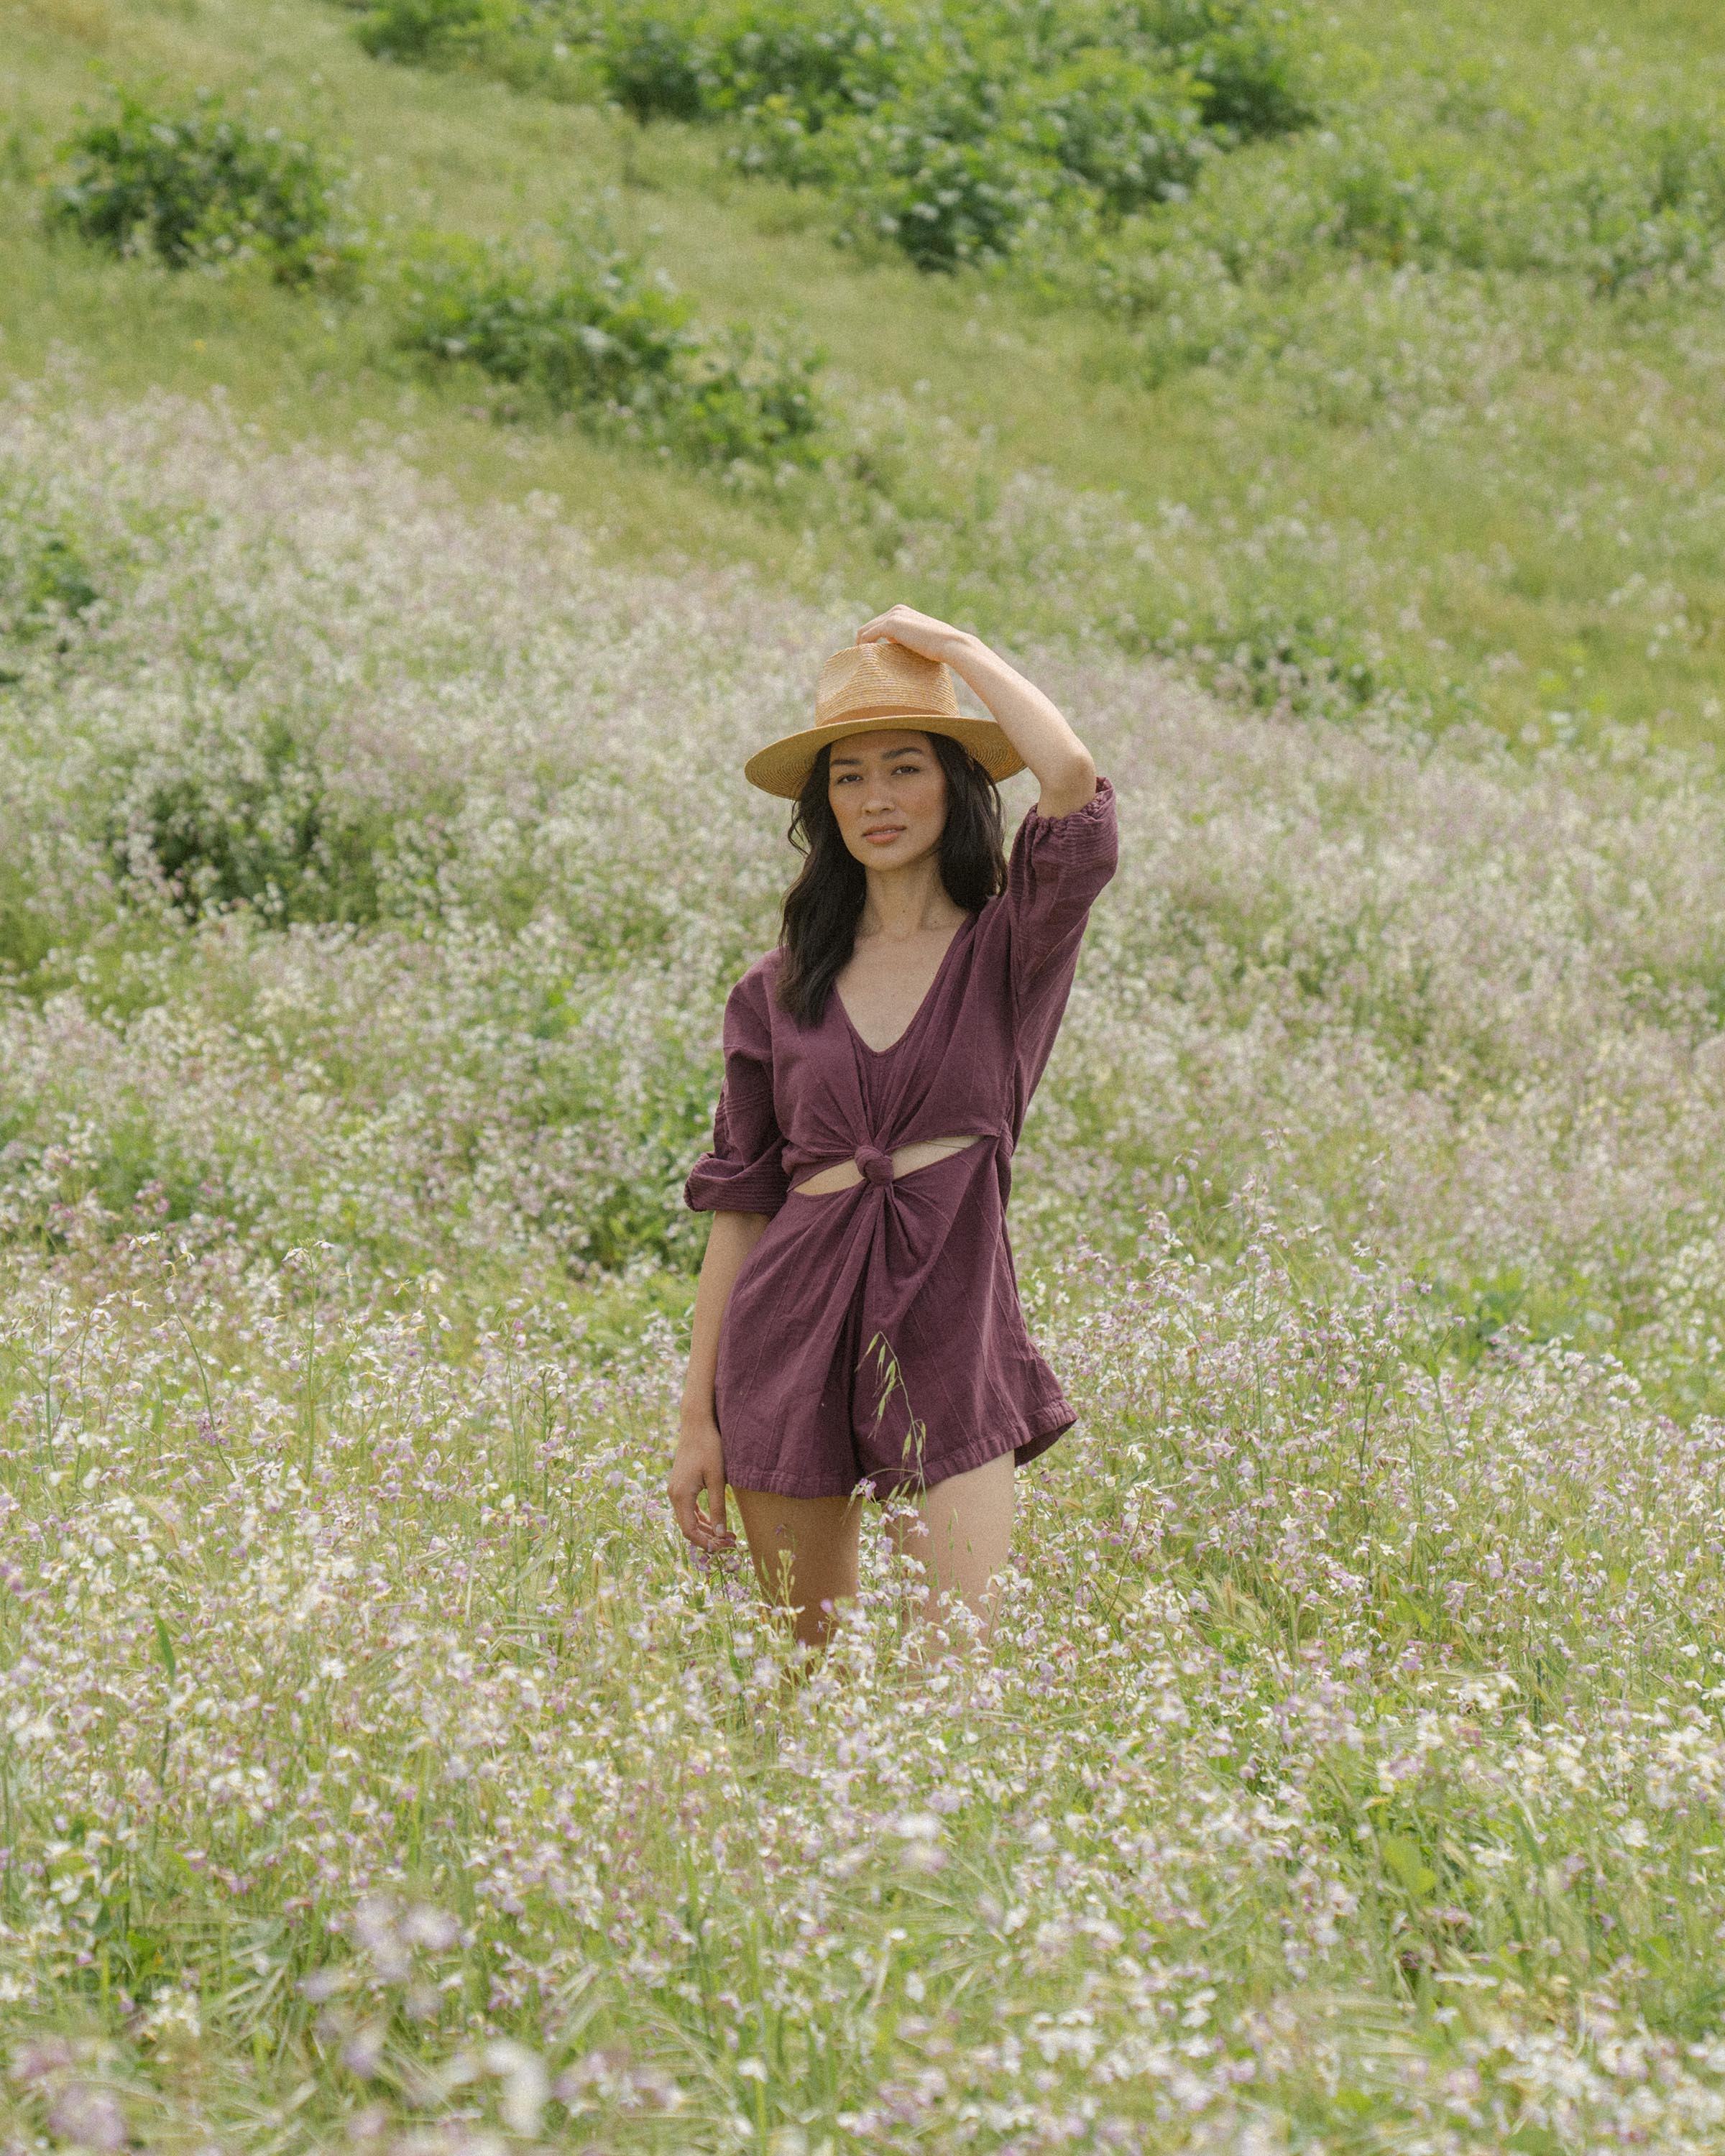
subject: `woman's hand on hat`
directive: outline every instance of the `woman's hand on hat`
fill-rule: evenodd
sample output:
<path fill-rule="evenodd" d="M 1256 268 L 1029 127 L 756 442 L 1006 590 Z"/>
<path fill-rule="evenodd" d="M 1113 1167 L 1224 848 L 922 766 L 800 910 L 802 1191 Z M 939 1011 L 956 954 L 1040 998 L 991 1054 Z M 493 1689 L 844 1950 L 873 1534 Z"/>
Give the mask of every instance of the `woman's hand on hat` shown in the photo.
<path fill-rule="evenodd" d="M 905 605 L 896 605 L 865 624 L 856 635 L 860 644 L 888 638 L 928 660 L 943 660 L 978 696 L 1040 783 L 1038 808 L 1046 817 L 1060 817 L 1082 806 L 1095 796 L 1096 778 L 1094 759 L 1048 696 L 977 637 Z"/>
<path fill-rule="evenodd" d="M 1044 693 L 975 636 L 901 603 L 872 619 L 857 632 L 857 644 L 890 639 L 927 660 L 945 661 L 978 696 L 1040 783 L 1038 808 L 1044 816 L 1057 818 L 1072 812 L 1094 798 L 1097 782 L 1094 760 L 1061 713 Z"/>
<path fill-rule="evenodd" d="M 967 633 L 906 605 L 896 604 L 863 625 L 855 636 L 857 644 L 889 639 L 928 660 L 951 662 L 959 651 L 975 645 L 975 639 Z"/>

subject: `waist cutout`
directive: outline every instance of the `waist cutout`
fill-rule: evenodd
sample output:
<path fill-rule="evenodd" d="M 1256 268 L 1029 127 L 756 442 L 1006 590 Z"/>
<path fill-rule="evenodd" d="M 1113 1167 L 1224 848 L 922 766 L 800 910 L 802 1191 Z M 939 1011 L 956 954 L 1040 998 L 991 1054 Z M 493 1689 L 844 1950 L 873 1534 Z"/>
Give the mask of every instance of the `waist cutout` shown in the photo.
<path fill-rule="evenodd" d="M 915 1142 L 887 1153 L 873 1147 L 862 1147 L 854 1158 L 815 1169 L 813 1173 L 791 1185 L 793 1195 L 819 1196 L 852 1188 L 866 1180 L 886 1184 L 983 1142 L 980 1133 Z"/>

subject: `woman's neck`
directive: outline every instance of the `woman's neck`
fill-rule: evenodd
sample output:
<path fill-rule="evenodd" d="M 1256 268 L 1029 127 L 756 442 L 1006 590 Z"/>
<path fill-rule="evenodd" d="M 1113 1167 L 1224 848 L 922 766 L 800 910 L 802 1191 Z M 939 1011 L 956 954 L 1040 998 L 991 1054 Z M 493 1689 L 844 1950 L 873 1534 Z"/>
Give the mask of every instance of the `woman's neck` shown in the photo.
<path fill-rule="evenodd" d="M 890 940 L 905 939 L 926 932 L 956 927 L 964 917 L 963 911 L 949 896 L 942 880 L 937 858 L 931 855 L 899 868 L 877 870 L 865 868 L 866 891 L 856 933 L 860 937 L 884 936 Z"/>

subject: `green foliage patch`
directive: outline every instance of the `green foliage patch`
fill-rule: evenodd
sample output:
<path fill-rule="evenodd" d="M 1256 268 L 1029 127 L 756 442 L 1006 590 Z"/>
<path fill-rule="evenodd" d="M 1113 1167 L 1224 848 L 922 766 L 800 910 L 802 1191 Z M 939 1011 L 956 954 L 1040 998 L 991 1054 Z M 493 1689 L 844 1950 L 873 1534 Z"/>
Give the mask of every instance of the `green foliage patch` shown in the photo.
<path fill-rule="evenodd" d="M 922 0 L 921 5 L 841 0 L 798 8 L 783 0 L 629 0 L 582 12 L 567 7 L 510 13 L 504 0 L 384 0 L 360 28 L 367 48 L 399 58 L 519 75 L 521 52 L 536 35 L 569 68 L 569 95 L 606 99 L 642 126 L 658 121 L 732 124 L 729 152 L 739 167 L 833 193 L 839 203 L 836 237 L 885 241 L 928 270 L 1005 259 L 1045 225 L 1080 234 L 1189 190 L 1206 156 L 1304 126 L 1315 116 L 1278 13 L 1254 0 L 1120 0 L 1060 12 L 997 0 Z"/>
<path fill-rule="evenodd" d="M 390 819 L 373 808 L 345 808 L 335 799 L 315 755 L 285 724 L 277 721 L 242 742 L 191 745 L 178 762 L 141 765 L 108 821 L 108 847 L 116 880 L 137 896 L 160 896 L 187 919 L 244 906 L 270 922 L 375 921 L 379 912 L 378 866 L 390 846 Z"/>
<path fill-rule="evenodd" d="M 511 30 L 515 8 L 497 0 L 385 0 L 365 13 L 356 30 L 363 49 L 377 56 L 421 64 L 449 64 L 473 60 L 486 52 L 495 52 Z"/>
<path fill-rule="evenodd" d="M 434 363 L 467 362 L 495 382 L 526 393 L 551 411 L 575 413 L 583 423 L 731 473 L 810 465 L 820 456 L 824 415 L 814 384 L 820 362 L 814 354 L 783 350 L 742 331 L 712 338 L 693 326 L 688 305 L 639 259 L 604 241 L 571 238 L 560 261 L 548 271 L 507 248 L 444 240 L 427 247 L 403 265 L 399 339 L 404 347 Z"/>
<path fill-rule="evenodd" d="M 1286 8 L 1260 5 L 1260 0 L 1137 0 L 1123 12 L 1148 45 L 1204 86 L 1204 116 L 1207 127 L 1235 143 L 1290 134 L 1312 124 L 1318 114 L 1305 80 Z"/>
<path fill-rule="evenodd" d="M 1070 300 L 1101 306 L 1133 326 L 1152 383 L 1197 366 L 1279 360 L 1343 277 L 1355 270 L 1480 277 L 1474 315 L 1483 333 L 1503 310 L 1502 279 L 1549 280 L 1607 303 L 1712 287 L 1725 255 L 1725 147 L 1701 111 L 1517 120 L 1481 140 L 1464 131 L 1356 110 L 1317 138 L 1250 160 L 1212 160 L 1189 199 L 1150 206 L 1127 228 L 1096 234 L 1082 247 L 1043 248 L 1037 263 L 1045 286 Z"/>
<path fill-rule="evenodd" d="M 148 254 L 177 270 L 259 259 L 285 285 L 327 281 L 352 271 L 360 247 L 342 181 L 317 151 L 273 129 L 254 130 L 208 95 L 175 112 L 156 109 L 131 91 L 121 91 L 115 114 L 81 126 L 61 146 L 64 174 L 50 195 L 51 219 L 118 255 Z"/>
<path fill-rule="evenodd" d="M 638 119 L 739 120 L 738 164 L 835 193 L 842 205 L 839 237 L 883 239 L 927 270 L 1004 259 L 1045 226 L 1077 234 L 1189 191 L 1207 153 L 1305 123 L 1312 110 L 1295 91 L 1293 63 L 1267 14 L 1247 0 L 1181 0 L 1181 4 L 1053 11 L 1006 6 L 947 6 L 891 11 L 851 1 L 809 13 L 733 0 L 691 13 L 639 7 L 606 28 L 598 49 L 612 95 Z"/>
<path fill-rule="evenodd" d="M 15 678 L 5 662 L 8 647 L 16 654 L 45 643 L 63 649 L 77 624 L 87 615 L 100 597 L 96 572 L 74 536 L 29 515 L 23 505 L 7 501 L 0 521 L 0 680 Z"/>

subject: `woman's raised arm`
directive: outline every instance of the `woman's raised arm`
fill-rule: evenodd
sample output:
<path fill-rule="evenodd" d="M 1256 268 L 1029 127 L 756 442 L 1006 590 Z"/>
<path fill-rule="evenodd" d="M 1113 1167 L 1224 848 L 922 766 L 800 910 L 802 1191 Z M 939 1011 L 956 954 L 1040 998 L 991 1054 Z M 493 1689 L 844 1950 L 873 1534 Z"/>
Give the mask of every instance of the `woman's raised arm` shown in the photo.
<path fill-rule="evenodd" d="M 896 605 L 864 625 L 856 636 L 859 643 L 887 638 L 928 659 L 944 661 L 977 695 L 1040 782 L 1038 811 L 1043 817 L 1059 818 L 1081 808 L 1094 797 L 1096 778 L 1095 761 L 1061 713 L 1046 696 L 975 636 L 904 605 Z"/>

